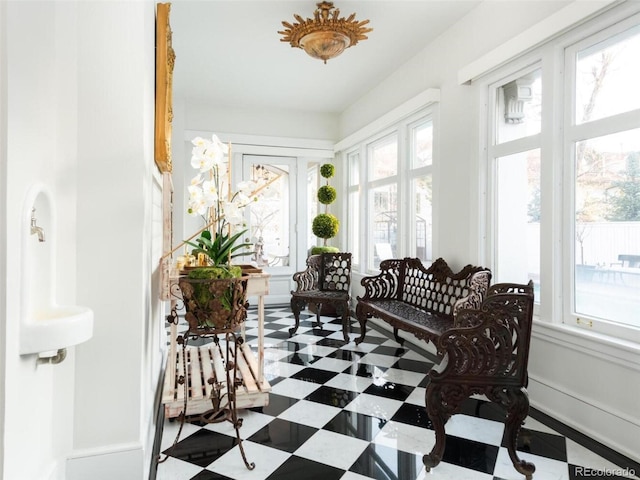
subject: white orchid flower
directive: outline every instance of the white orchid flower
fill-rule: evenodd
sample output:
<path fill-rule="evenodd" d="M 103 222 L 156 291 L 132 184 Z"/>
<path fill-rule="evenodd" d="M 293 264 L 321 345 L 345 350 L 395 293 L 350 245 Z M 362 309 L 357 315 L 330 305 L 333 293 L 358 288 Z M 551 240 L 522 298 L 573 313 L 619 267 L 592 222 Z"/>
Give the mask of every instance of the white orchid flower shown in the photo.
<path fill-rule="evenodd" d="M 203 197 L 189 201 L 188 208 L 187 212 L 192 216 L 203 215 L 207 212 L 208 207 L 205 202 Z"/>
<path fill-rule="evenodd" d="M 222 178 L 226 178 L 227 172 L 228 171 L 227 166 L 227 162 L 222 162 L 218 164 L 215 167 L 219 177 Z"/>
<path fill-rule="evenodd" d="M 257 188 L 257 183 L 253 181 L 242 181 L 237 184 L 237 189 L 238 191 L 246 196 L 249 196 L 253 194 Z"/>
<path fill-rule="evenodd" d="M 225 220 L 234 227 L 244 224 L 244 217 L 241 208 L 233 202 L 224 202 L 224 210 Z"/>
<path fill-rule="evenodd" d="M 203 190 L 197 185 L 190 185 L 188 188 L 189 195 L 190 201 L 198 201 L 204 197 Z"/>
<path fill-rule="evenodd" d="M 214 165 L 213 161 L 209 155 L 205 154 L 201 155 L 193 155 L 191 159 L 191 163 L 192 167 L 197 169 L 201 172 L 205 172 L 211 169 Z"/>
<path fill-rule="evenodd" d="M 204 157 L 208 159 L 208 161 L 212 167 L 217 166 L 224 164 L 225 160 L 225 154 L 223 150 L 220 146 L 215 144 L 210 144 L 204 152 Z"/>
<path fill-rule="evenodd" d="M 197 137 L 192 140 L 192 144 L 197 147 L 203 147 L 203 148 L 210 143 L 210 141 L 201 137 Z"/>
<path fill-rule="evenodd" d="M 199 174 L 198 175 L 192 178 L 190 184 L 192 186 L 198 186 L 202 181 L 202 176 L 203 175 Z"/>
<path fill-rule="evenodd" d="M 247 195 L 243 192 L 239 191 L 234 198 L 233 204 L 234 204 L 238 207 L 243 207 L 251 203 L 252 202 L 252 198 Z"/>
<path fill-rule="evenodd" d="M 228 145 L 220 141 L 217 135 L 213 134 L 211 142 L 219 148 L 220 148 L 224 155 L 228 155 Z"/>
<path fill-rule="evenodd" d="M 202 185 L 202 189 L 203 195 L 207 204 L 211 206 L 218 201 L 219 197 L 219 193 L 215 181 L 204 181 Z"/>

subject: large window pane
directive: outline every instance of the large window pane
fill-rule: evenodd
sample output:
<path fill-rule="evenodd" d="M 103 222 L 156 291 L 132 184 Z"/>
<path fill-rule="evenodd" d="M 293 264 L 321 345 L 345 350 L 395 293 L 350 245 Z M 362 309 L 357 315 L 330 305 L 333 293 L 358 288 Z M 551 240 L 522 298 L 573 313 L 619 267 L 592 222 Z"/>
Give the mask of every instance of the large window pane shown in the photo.
<path fill-rule="evenodd" d="M 576 123 L 579 124 L 635 109 L 640 108 L 640 96 L 637 89 L 640 83 L 640 26 L 634 28 L 606 40 L 578 53 L 576 67 Z"/>
<path fill-rule="evenodd" d="M 415 212 L 415 216 L 410 222 L 412 230 L 412 236 L 414 243 L 414 252 L 412 256 L 420 259 L 424 262 L 429 262 L 433 259 L 432 250 L 432 175 L 427 175 L 413 180 L 412 185 L 413 205 L 410 211 Z"/>
<path fill-rule="evenodd" d="M 360 203 L 360 191 L 359 187 L 360 179 L 360 164 L 358 151 L 347 154 L 348 174 L 348 211 L 349 233 L 347 237 L 348 251 L 352 253 L 352 261 L 353 265 L 360 265 L 360 224 L 361 220 Z"/>
<path fill-rule="evenodd" d="M 539 302 L 540 268 L 540 149 L 535 149 L 526 152 L 518 153 L 496 159 L 496 182 L 497 186 L 495 235 L 497 240 L 495 245 L 496 265 L 494 280 L 500 282 L 527 283 L 530 279 L 534 281 L 536 292 L 536 301 Z"/>
<path fill-rule="evenodd" d="M 370 243 L 373 247 L 371 262 L 373 267 L 377 268 L 381 260 L 388 258 L 394 258 L 397 254 L 397 231 L 398 227 L 397 220 L 397 184 L 390 185 L 377 188 L 371 190 L 372 218 L 370 236 Z"/>
<path fill-rule="evenodd" d="M 590 139 L 576 144 L 575 157 L 575 310 L 578 314 L 640 326 L 640 214 L 640 128 L 628 131 Z"/>
<path fill-rule="evenodd" d="M 349 212 L 348 217 L 350 219 L 348 240 L 347 238 L 348 246 L 348 251 L 352 253 L 352 263 L 355 265 L 360 265 L 360 221 L 361 215 L 359 203 L 359 191 L 349 192 L 348 207 Z"/>
<path fill-rule="evenodd" d="M 432 165 L 433 137 L 433 126 L 431 120 L 414 128 L 413 131 L 413 147 L 412 164 L 413 168 L 417 168 Z"/>
<path fill-rule="evenodd" d="M 359 155 L 356 151 L 347 155 L 347 159 L 349 171 L 348 172 L 348 186 L 354 186 L 360 184 L 360 168 Z"/>
<path fill-rule="evenodd" d="M 256 251 L 252 259 L 260 266 L 288 266 L 290 258 L 290 214 L 289 165 L 269 164 L 252 164 L 252 179 L 260 178 L 267 186 L 257 194 L 258 201 L 250 204 L 250 229 L 252 241 L 260 246 Z"/>
<path fill-rule="evenodd" d="M 318 204 L 317 193 L 318 191 L 320 178 L 319 173 L 319 165 L 314 165 L 308 170 L 307 179 L 308 188 L 307 193 L 307 203 L 309 212 L 307 217 L 310 225 L 319 212 L 318 209 Z M 311 225 L 307 229 L 307 250 L 317 245 L 318 239 L 313 233 Z"/>
<path fill-rule="evenodd" d="M 396 175 L 398 166 L 397 153 L 397 139 L 396 135 L 392 135 L 370 146 L 369 151 L 370 164 L 369 179 L 374 180 L 388 177 Z"/>

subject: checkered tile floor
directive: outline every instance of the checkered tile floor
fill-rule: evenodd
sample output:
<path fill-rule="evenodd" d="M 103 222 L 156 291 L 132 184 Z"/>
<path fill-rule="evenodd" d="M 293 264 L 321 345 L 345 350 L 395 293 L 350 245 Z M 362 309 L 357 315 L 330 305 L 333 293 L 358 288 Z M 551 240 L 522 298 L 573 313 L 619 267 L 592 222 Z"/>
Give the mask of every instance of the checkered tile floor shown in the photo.
<path fill-rule="evenodd" d="M 185 422 L 179 443 L 172 446 L 180 422 L 165 420 L 160 451 L 168 459 L 158 465 L 156 480 L 317 480 L 392 480 L 436 479 L 519 480 L 524 478 L 514 470 L 505 447 L 501 411 L 494 405 L 479 399 L 469 399 L 460 414 L 454 416 L 446 425 L 447 441 L 443 462 L 430 473 L 425 472 L 421 456 L 429 452 L 434 442 L 434 435 L 424 408 L 425 389 L 433 362 L 427 354 L 411 347 L 401 347 L 386 334 L 370 329 L 363 344 L 344 343 L 339 321 L 322 316 L 323 329 L 311 328 L 315 316 L 303 312 L 298 333 L 290 339 L 287 330 L 294 324 L 289 308 L 268 308 L 265 313 L 265 374 L 272 387 L 268 406 L 240 411 L 238 415 L 244 419 L 240 430 L 248 460 L 257 466 L 252 472 L 246 469 L 235 441 L 235 432 L 229 422 L 201 425 Z M 537 465 L 534 479 L 553 480 L 637 478 L 636 464 L 618 466 L 529 416 L 519 436 L 519 456 Z M 251 310 L 246 323 L 246 339 L 254 349 L 257 344 L 257 314 Z M 356 321 L 350 339 L 359 335 Z"/>

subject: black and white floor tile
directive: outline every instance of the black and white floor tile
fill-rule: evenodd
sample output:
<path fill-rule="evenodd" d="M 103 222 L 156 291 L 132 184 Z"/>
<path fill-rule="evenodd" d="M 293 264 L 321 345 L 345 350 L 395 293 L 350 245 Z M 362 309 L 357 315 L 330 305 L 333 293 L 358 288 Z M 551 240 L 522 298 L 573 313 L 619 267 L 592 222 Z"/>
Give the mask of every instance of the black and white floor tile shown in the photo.
<path fill-rule="evenodd" d="M 524 478 L 514 470 L 504 444 L 502 414 L 497 406 L 479 399 L 470 399 L 446 425 L 447 441 L 443 462 L 428 474 L 423 467 L 422 456 L 430 451 L 435 439 L 424 406 L 425 391 L 433 358 L 413 346 L 401 347 L 385 333 L 370 329 L 364 343 L 344 343 L 339 321 L 323 316 L 323 329 L 311 328 L 315 316 L 303 312 L 298 333 L 289 339 L 288 330 L 294 323 L 289 308 L 268 308 L 265 313 L 265 375 L 272 387 L 268 406 L 239 411 L 244 421 L 240 430 L 248 460 L 255 463 L 255 470 L 246 470 L 235 440 L 235 432 L 229 422 L 201 425 L 185 422 L 178 444 L 172 445 L 181 422 L 164 420 L 160 457 L 169 457 L 157 467 L 156 480 L 393 480 L 520 480 Z M 577 442 L 546 425 L 544 415 L 532 411 L 519 435 L 519 456 L 536 464 L 535 480 L 612 479 L 637 478 L 639 465 L 612 452 L 609 460 Z M 251 309 L 246 324 L 246 341 L 257 351 L 257 314 Z M 360 333 L 354 322 L 351 340 Z"/>

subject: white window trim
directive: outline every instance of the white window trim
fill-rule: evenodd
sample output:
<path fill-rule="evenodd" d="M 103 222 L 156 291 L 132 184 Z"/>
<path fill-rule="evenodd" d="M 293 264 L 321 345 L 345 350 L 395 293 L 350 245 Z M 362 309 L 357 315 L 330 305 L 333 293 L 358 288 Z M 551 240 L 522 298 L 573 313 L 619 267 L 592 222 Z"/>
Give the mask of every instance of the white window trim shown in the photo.
<path fill-rule="evenodd" d="M 334 152 L 344 151 L 348 150 L 372 137 L 377 136 L 382 132 L 389 129 L 400 121 L 440 101 L 440 90 L 431 88 L 424 91 L 395 108 L 389 112 L 379 117 L 379 118 L 336 143 L 334 147 Z"/>

